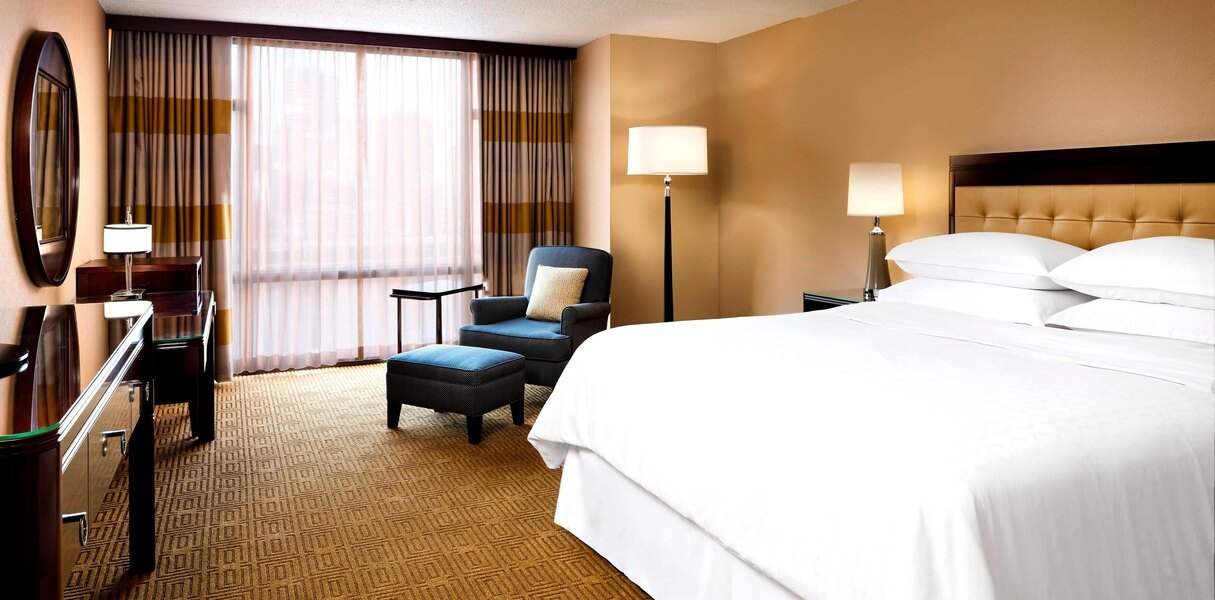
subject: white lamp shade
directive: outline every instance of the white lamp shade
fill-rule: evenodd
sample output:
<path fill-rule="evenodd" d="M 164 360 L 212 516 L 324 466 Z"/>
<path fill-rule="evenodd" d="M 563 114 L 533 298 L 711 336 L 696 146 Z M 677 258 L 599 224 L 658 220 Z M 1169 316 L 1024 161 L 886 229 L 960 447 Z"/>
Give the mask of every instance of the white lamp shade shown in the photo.
<path fill-rule="evenodd" d="M 628 171 L 628 175 L 707 175 L 707 128 L 696 126 L 648 126 L 629 128 Z"/>
<path fill-rule="evenodd" d="M 850 163 L 847 215 L 852 216 L 869 216 L 874 217 L 902 215 L 904 211 L 901 165 L 897 163 L 865 163 Z"/>
<path fill-rule="evenodd" d="M 103 232 L 103 252 L 107 254 L 134 254 L 150 252 L 152 248 L 152 227 L 147 224 L 107 224 Z"/>

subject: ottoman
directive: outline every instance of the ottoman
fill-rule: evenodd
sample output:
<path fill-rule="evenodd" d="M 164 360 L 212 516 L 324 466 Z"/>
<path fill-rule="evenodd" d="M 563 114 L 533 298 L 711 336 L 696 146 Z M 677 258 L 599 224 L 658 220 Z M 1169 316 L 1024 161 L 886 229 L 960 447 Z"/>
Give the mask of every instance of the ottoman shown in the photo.
<path fill-rule="evenodd" d="M 511 352 L 476 347 L 438 344 L 420 348 L 393 356 L 387 361 L 387 427 L 397 428 L 402 404 L 466 415 L 469 444 L 478 444 L 482 437 L 483 414 L 510 404 L 513 422 L 518 425 L 523 423 L 524 394 L 524 356 Z"/>

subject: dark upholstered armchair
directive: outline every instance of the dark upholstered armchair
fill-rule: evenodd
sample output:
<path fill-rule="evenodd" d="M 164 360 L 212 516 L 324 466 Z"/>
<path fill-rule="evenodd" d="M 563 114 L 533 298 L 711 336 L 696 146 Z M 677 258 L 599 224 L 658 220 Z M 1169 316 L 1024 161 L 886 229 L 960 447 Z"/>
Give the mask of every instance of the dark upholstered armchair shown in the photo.
<path fill-rule="evenodd" d="M 544 246 L 534 248 L 529 256 L 523 296 L 486 297 L 472 300 L 471 309 L 474 323 L 460 328 L 460 344 L 515 352 L 525 357 L 525 377 L 528 384 L 554 386 L 577 347 L 593 334 L 605 330 L 610 312 L 610 298 L 613 259 L 609 253 L 597 249 L 573 246 Z M 583 267 L 589 270 L 579 303 L 564 307 L 560 323 L 529 319 L 525 315 L 537 271 L 540 265 L 555 267 Z"/>

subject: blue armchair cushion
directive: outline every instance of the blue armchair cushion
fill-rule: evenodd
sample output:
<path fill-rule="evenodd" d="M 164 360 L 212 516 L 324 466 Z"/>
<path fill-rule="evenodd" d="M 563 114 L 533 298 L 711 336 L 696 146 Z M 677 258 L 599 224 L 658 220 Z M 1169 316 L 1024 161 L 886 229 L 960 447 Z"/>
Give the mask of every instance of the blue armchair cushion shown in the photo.
<path fill-rule="evenodd" d="M 572 344 L 570 336 L 560 333 L 561 323 L 533 320 L 522 317 L 485 325 L 468 325 L 461 328 L 460 337 L 461 345 L 505 350 L 519 353 L 530 359 L 557 361 L 567 360 L 572 354 Z"/>

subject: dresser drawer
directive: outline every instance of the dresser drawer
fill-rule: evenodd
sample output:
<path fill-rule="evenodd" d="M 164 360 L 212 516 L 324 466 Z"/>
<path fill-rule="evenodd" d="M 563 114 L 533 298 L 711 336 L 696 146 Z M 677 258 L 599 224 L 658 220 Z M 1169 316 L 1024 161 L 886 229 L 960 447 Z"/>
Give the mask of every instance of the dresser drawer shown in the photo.
<path fill-rule="evenodd" d="M 61 523 L 60 570 L 64 582 L 73 567 L 82 548 L 88 541 L 89 531 L 125 451 L 130 436 L 133 431 L 133 412 L 137 414 L 143 385 L 123 380 L 137 358 L 141 343 L 127 349 L 118 367 L 104 380 L 105 386 L 90 399 L 82 399 L 84 410 L 61 435 L 60 503 Z"/>
<path fill-rule="evenodd" d="M 89 492 L 88 449 L 86 444 L 80 443 L 63 455 L 60 479 L 60 511 L 64 519 L 60 529 L 61 543 L 60 555 L 61 571 L 65 581 L 68 573 L 72 570 L 82 546 L 82 541 L 87 539 L 90 518 L 89 507 Z"/>
<path fill-rule="evenodd" d="M 99 413 L 91 428 L 87 439 L 89 472 L 89 516 L 96 515 L 119 465 L 126 453 L 128 439 L 132 432 L 130 418 L 132 403 L 128 400 L 134 391 L 134 384 L 122 382 L 116 385 L 105 404 L 99 407 Z"/>

